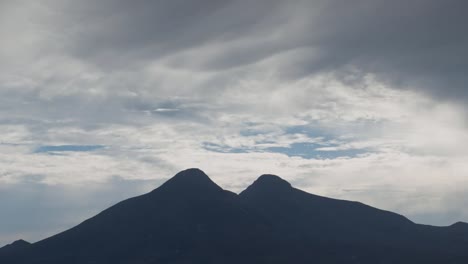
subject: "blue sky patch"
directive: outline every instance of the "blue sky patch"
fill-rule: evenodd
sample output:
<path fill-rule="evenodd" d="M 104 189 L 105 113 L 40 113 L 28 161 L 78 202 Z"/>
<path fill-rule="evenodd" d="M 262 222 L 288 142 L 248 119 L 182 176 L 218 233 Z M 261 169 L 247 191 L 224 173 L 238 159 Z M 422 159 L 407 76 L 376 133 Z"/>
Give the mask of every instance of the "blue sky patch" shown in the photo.
<path fill-rule="evenodd" d="M 308 143 L 296 143 L 292 144 L 288 147 L 271 147 L 263 149 L 261 148 L 255 148 L 251 149 L 243 148 L 233 148 L 228 146 L 207 142 L 203 143 L 203 148 L 210 151 L 221 153 L 238 153 L 261 152 L 279 153 L 284 154 L 290 157 L 301 157 L 307 159 L 331 159 L 343 157 L 355 157 L 371 152 L 371 150 L 367 149 L 356 149 L 336 150 L 330 151 L 316 150 L 322 146 L 318 144 Z"/>
<path fill-rule="evenodd" d="M 97 150 L 104 148 L 104 146 L 102 145 L 44 145 L 46 146 L 41 146 L 35 149 L 34 153 L 46 153 L 65 152 L 89 152 Z"/>
<path fill-rule="evenodd" d="M 247 149 L 238 148 L 234 148 L 218 144 L 209 142 L 204 142 L 202 146 L 203 146 L 203 148 L 209 151 L 211 151 L 221 153 L 248 153 Z"/>
<path fill-rule="evenodd" d="M 318 145 L 309 143 L 295 143 L 288 147 L 271 147 L 266 150 L 270 152 L 281 153 L 291 157 L 296 156 L 308 159 L 332 159 L 342 157 L 355 157 L 369 152 L 369 149 L 353 149 L 330 151 L 325 151 L 317 150 Z"/>

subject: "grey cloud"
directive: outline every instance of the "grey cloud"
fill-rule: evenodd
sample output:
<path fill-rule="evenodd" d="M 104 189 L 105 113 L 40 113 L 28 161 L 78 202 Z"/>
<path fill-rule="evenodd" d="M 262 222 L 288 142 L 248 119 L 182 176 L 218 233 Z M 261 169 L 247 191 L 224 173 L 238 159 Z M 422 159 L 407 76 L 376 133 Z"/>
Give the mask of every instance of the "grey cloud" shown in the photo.
<path fill-rule="evenodd" d="M 61 22 L 55 29 L 55 33 L 63 36 L 65 49 L 73 55 L 79 58 L 90 60 L 99 65 L 105 67 L 126 66 L 150 59 L 157 59 L 187 48 L 191 48 L 214 41 L 227 41 L 236 39 L 258 27 L 265 27 L 260 22 L 272 12 L 279 1 L 216 1 L 210 0 L 188 1 L 152 1 L 142 0 L 129 2 L 119 1 L 68 1 L 64 4 L 59 5 L 60 12 L 52 18 L 52 24 L 56 19 Z M 52 5 L 53 9 L 58 5 Z"/>
<path fill-rule="evenodd" d="M 201 70 L 215 71 L 250 64 L 269 57 L 295 50 L 303 51 L 282 59 L 279 71 L 289 78 L 296 78 L 306 75 L 327 71 L 346 76 L 350 74 L 347 69 L 352 68 L 363 74 L 372 73 L 395 86 L 416 88 L 444 98 L 468 98 L 466 85 L 468 35 L 466 31 L 468 3 L 461 0 L 440 1 L 436 0 L 394 1 L 373 0 L 343 1 L 289 1 L 285 3 L 266 1 L 199 1 L 129 1 L 69 2 L 62 6 L 62 15 L 57 32 L 66 35 L 66 50 L 74 56 L 94 63 L 110 70 L 115 67 L 121 67 L 168 57 L 171 64 L 176 67 L 195 67 Z M 185 57 L 180 52 L 194 48 L 202 48 Z"/>
<path fill-rule="evenodd" d="M 154 1 L 142 0 L 129 2 L 121 0 L 89 1 L 67 1 L 45 0 L 38 11 L 39 15 L 31 18 L 35 35 L 43 36 L 35 56 L 41 60 L 46 56 L 57 58 L 34 68 L 33 74 L 39 74 L 42 81 L 38 83 L 25 82 L 17 88 L 23 89 L 28 86 L 50 87 L 50 91 L 65 90 L 84 91 L 94 89 L 117 97 L 124 96 L 129 97 L 132 92 L 138 91 L 138 97 L 157 94 L 161 97 L 167 96 L 167 90 L 184 90 L 186 85 L 192 91 L 206 92 L 204 97 L 227 88 L 227 84 L 250 74 L 256 69 L 249 66 L 269 58 L 275 61 L 266 64 L 281 78 L 294 79 L 313 74 L 331 72 L 344 81 L 360 82 L 367 73 L 375 74 L 379 79 L 396 87 L 419 89 L 440 98 L 468 99 L 466 84 L 468 35 L 464 26 L 468 22 L 464 11 L 468 8 L 466 1 L 458 0 L 439 1 L 435 0 L 394 1 L 370 0 L 342 1 L 338 0 L 326 1 L 322 0 L 308 1 L 297 0 L 285 2 L 260 0 L 252 1 Z M 187 79 L 185 85 L 180 82 L 167 84 L 167 73 L 144 73 L 154 63 L 170 68 L 186 70 L 191 73 L 210 72 L 214 74 L 201 81 Z M 88 80 L 80 75 L 83 71 L 97 74 L 97 80 Z M 69 63 L 70 58 L 78 65 L 67 66 L 68 71 L 61 73 L 60 65 Z M 7 64 L 0 67 L 8 71 L 11 65 Z M 35 90 L 41 97 L 43 92 Z"/>
<path fill-rule="evenodd" d="M 415 86 L 421 89 L 426 89 L 438 96 L 447 96 L 451 98 L 468 95 L 466 87 L 468 67 L 467 59 L 468 53 L 468 34 L 464 25 L 468 23 L 466 13 L 468 6 L 466 1 L 455 0 L 445 1 L 362 1 L 349 2 L 331 1 L 323 15 L 319 18 L 320 24 L 324 26 L 317 40 L 311 40 L 324 49 L 327 60 L 332 66 L 353 65 L 366 72 L 376 73 L 383 79 L 402 86 Z"/>

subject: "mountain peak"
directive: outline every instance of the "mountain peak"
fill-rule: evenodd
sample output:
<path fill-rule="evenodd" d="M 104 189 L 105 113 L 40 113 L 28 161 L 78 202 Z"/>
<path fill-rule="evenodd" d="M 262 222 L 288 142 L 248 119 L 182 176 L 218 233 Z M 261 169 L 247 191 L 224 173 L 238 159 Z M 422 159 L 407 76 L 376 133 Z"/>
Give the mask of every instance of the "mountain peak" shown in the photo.
<path fill-rule="evenodd" d="M 270 188 L 274 187 L 275 188 L 292 188 L 291 184 L 285 180 L 278 176 L 270 174 L 264 174 L 259 177 L 252 185 L 256 185 L 265 186 Z"/>
<path fill-rule="evenodd" d="M 454 228 L 460 228 L 468 230 L 468 223 L 462 222 L 458 221 L 460 222 L 457 222 L 449 226 L 449 227 Z"/>
<path fill-rule="evenodd" d="M 267 192 L 274 191 L 287 191 L 292 190 L 292 187 L 290 183 L 283 179 L 278 176 L 270 174 L 264 174 L 259 177 L 256 181 L 240 194 L 248 195 L 249 193 L 253 193 L 257 192 L 255 190 L 262 192 L 267 191 Z"/>
<path fill-rule="evenodd" d="M 204 182 L 205 183 L 210 183 L 214 184 L 214 183 L 205 172 L 197 168 L 191 168 L 181 171 L 174 176 L 171 180 L 175 180 L 180 181 L 195 183 L 195 182 L 200 183 Z"/>
<path fill-rule="evenodd" d="M 24 240 L 20 239 L 21 240 L 17 240 L 12 243 L 0 248 L 0 255 L 3 253 L 7 252 L 11 252 L 24 249 L 25 248 L 32 244 Z"/>
<path fill-rule="evenodd" d="M 20 239 L 15 241 L 10 245 L 15 246 L 19 246 L 30 245 L 30 243 L 22 239 Z"/>
<path fill-rule="evenodd" d="M 187 191 L 189 190 L 194 191 L 202 189 L 203 190 L 223 190 L 215 183 L 201 170 L 197 168 L 191 168 L 180 172 L 163 184 L 160 188 L 166 189 L 170 188 L 171 189 L 177 189 L 183 191 Z"/>

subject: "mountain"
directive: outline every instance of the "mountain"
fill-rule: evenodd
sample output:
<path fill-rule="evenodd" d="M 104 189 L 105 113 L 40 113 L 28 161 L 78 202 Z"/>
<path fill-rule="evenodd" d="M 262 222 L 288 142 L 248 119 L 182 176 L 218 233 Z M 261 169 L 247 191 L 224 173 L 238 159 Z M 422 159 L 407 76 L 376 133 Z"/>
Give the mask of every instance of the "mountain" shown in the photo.
<path fill-rule="evenodd" d="M 468 229 L 465 223 L 459 223 L 447 228 L 418 225 L 400 215 L 368 206 L 361 203 L 332 199 L 307 193 L 294 188 L 287 182 L 275 175 L 263 175 L 239 195 L 242 200 L 254 208 L 265 218 L 270 220 L 280 241 L 287 241 L 285 247 L 293 247 L 300 259 L 295 258 L 295 263 L 307 263 L 312 259 L 325 263 L 467 263 L 468 256 L 465 252 L 468 248 Z"/>
<path fill-rule="evenodd" d="M 15 241 L 12 243 L 1 248 L 0 249 L 0 258 L 7 255 L 14 254 L 17 252 L 19 252 L 28 247 L 31 245 L 30 243 L 24 240 L 20 239 L 20 240 Z"/>
<path fill-rule="evenodd" d="M 111 207 L 71 229 L 33 244 L 11 251 L 0 249 L 0 263 L 19 264 L 91 263 L 134 264 L 167 263 L 371 263 L 468 263 L 468 224 L 458 223 L 448 227 L 434 227 L 415 224 L 403 216 L 355 202 L 339 200 L 313 195 L 294 188 L 280 177 L 272 175 L 263 175 L 239 195 L 222 189 L 199 169 L 189 169 L 179 173 L 158 188 L 147 194 L 126 200 Z"/>
<path fill-rule="evenodd" d="M 250 213 L 248 208 L 239 202 L 236 194 L 225 191 L 213 182 L 201 170 L 191 169 L 179 173 L 155 190 L 147 194 L 126 200 L 113 206 L 90 219 L 69 230 L 34 244 L 25 253 L 9 258 L 10 263 L 46 263 L 50 264 L 57 263 L 191 263 L 193 259 L 203 263 L 213 262 L 231 263 L 243 261 L 242 257 L 249 254 L 256 247 L 250 248 L 249 241 L 264 229 L 254 213 Z"/>

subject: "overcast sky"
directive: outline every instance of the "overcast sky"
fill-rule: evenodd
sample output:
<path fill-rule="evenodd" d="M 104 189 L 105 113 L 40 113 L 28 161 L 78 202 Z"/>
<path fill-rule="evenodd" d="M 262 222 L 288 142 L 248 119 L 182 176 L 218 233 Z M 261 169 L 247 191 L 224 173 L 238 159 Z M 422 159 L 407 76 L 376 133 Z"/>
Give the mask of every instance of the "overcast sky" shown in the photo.
<path fill-rule="evenodd" d="M 20 238 L 33 242 L 73 226 L 120 200 L 152 190 L 179 171 L 191 167 L 201 168 L 223 188 L 239 192 L 263 173 L 277 174 L 301 189 L 320 195 L 353 200 L 400 213 L 419 223 L 445 225 L 468 220 L 468 44 L 468 2 L 464 0 L 316 0 L 293 1 L 248 0 L 162 0 L 156 1 L 96 0 L 0 0 L 0 246 Z"/>

